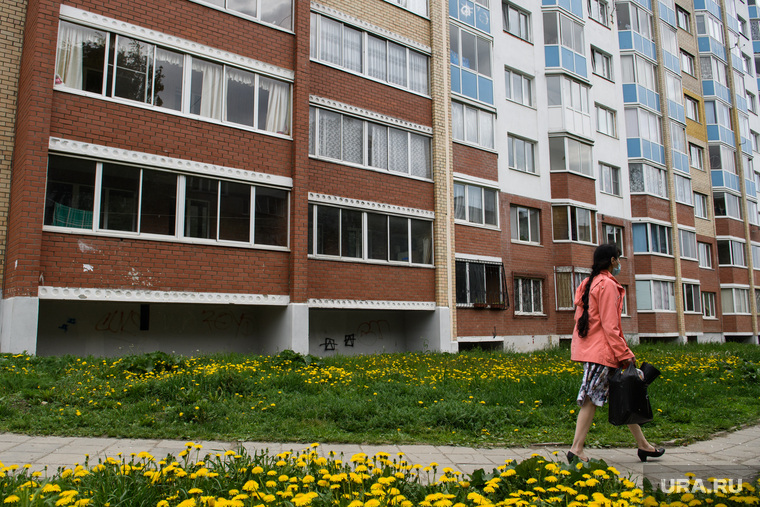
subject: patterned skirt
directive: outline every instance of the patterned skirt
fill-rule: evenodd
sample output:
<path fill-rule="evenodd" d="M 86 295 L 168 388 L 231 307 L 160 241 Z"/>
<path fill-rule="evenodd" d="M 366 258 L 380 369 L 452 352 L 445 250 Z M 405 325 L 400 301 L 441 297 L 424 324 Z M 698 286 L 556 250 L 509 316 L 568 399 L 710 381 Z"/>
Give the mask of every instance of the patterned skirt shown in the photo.
<path fill-rule="evenodd" d="M 577 398 L 577 404 L 582 407 L 588 397 L 595 406 L 600 407 L 607 403 L 609 392 L 609 376 L 614 372 L 615 368 L 591 362 L 585 362 L 584 367 L 583 380 Z"/>

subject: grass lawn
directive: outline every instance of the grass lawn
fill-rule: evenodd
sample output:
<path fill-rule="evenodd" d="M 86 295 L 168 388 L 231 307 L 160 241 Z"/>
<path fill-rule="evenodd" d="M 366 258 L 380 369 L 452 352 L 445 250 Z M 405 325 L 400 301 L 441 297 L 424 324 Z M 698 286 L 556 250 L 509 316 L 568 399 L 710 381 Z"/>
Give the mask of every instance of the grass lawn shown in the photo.
<path fill-rule="evenodd" d="M 375 443 L 417 443 L 483 446 L 519 446 L 546 443 L 571 443 L 577 410 L 575 399 L 581 378 L 581 366 L 570 361 L 568 350 L 555 349 L 528 354 L 473 352 L 455 354 L 391 354 L 320 359 L 301 356 L 288 351 L 278 356 L 213 355 L 184 358 L 158 353 L 120 358 L 0 356 L 0 431 L 34 434 L 152 438 Z M 640 345 L 633 349 L 639 361 L 649 361 L 663 373 L 649 388 L 656 419 L 644 427 L 651 442 L 687 442 L 707 438 L 713 433 L 760 421 L 760 347 L 740 344 L 711 345 Z M 632 445 L 628 429 L 608 425 L 606 408 L 599 411 L 588 439 L 589 446 Z"/>

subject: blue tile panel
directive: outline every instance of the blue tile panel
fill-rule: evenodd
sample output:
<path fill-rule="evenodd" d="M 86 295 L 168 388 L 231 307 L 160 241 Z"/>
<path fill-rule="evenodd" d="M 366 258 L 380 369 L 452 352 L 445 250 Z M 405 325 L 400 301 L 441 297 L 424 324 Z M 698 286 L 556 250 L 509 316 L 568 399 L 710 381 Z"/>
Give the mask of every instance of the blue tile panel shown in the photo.
<path fill-rule="evenodd" d="M 576 74 L 584 78 L 588 78 L 587 65 L 587 60 L 585 56 L 574 52 L 569 49 L 562 46 L 552 45 L 545 45 L 545 66 L 548 68 L 559 67 Z"/>
<path fill-rule="evenodd" d="M 719 4 L 713 0 L 694 0 L 694 6 L 695 10 L 706 10 L 713 14 L 717 19 L 722 21 L 722 14 L 721 9 Z"/>
<path fill-rule="evenodd" d="M 665 67 L 675 73 L 680 75 L 681 71 L 679 57 L 673 55 L 667 51 L 663 50 L 663 60 Z"/>
<path fill-rule="evenodd" d="M 735 148 L 735 142 L 734 135 L 733 131 L 729 129 L 722 126 L 712 124 L 714 125 L 707 125 L 708 141 L 718 141 L 723 142 Z"/>
<path fill-rule="evenodd" d="M 668 116 L 674 120 L 679 122 L 685 125 L 685 110 L 684 106 L 668 99 Z"/>
<path fill-rule="evenodd" d="M 731 98 L 731 94 L 729 88 L 725 86 L 718 82 L 710 80 L 702 80 L 702 86 L 703 90 L 702 90 L 704 98 L 712 97 L 716 97 L 720 99 L 729 104 L 732 104 Z"/>
<path fill-rule="evenodd" d="M 625 104 L 641 104 L 651 108 L 661 113 L 660 98 L 659 94 L 640 85 L 633 83 L 623 84 L 623 96 Z"/>
<path fill-rule="evenodd" d="M 698 47 L 700 53 L 710 53 L 716 56 L 722 60 L 726 62 L 726 55 L 725 46 L 716 40 L 711 37 L 707 36 L 699 36 L 698 39 Z"/>
<path fill-rule="evenodd" d="M 639 138 L 627 138 L 628 158 L 642 158 L 658 164 L 665 165 L 665 153 L 664 146 Z"/>
<path fill-rule="evenodd" d="M 653 41 L 647 39 L 638 33 L 628 30 L 618 32 L 619 40 L 619 48 L 622 50 L 634 50 L 651 59 L 657 61 L 656 51 L 656 47 Z"/>
<path fill-rule="evenodd" d="M 734 190 L 738 192 L 740 189 L 739 177 L 736 175 L 727 171 L 719 170 L 711 170 L 712 187 L 722 187 Z"/>
<path fill-rule="evenodd" d="M 687 154 L 674 150 L 672 150 L 673 168 L 680 171 L 684 173 L 690 173 L 689 164 L 689 159 Z"/>
<path fill-rule="evenodd" d="M 676 22 L 676 15 L 675 11 L 662 2 L 659 2 L 659 14 L 661 19 L 675 28 L 677 27 Z"/>
<path fill-rule="evenodd" d="M 583 13 L 582 0 L 543 0 L 542 3 L 543 6 L 557 6 L 574 15 L 582 19 L 584 17 Z"/>

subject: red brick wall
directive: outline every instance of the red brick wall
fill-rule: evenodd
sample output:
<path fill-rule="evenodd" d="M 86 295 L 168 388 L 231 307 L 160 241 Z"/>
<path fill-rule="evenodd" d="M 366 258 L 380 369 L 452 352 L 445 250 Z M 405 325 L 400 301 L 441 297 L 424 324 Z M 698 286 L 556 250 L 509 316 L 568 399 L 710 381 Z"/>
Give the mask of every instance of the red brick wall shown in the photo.
<path fill-rule="evenodd" d="M 393 173 L 356 168 L 320 160 L 312 159 L 309 163 L 309 191 L 382 203 L 428 210 L 434 210 L 433 183 L 395 175 Z"/>
<path fill-rule="evenodd" d="M 36 296 L 40 270 L 41 227 L 44 207 L 44 189 L 46 173 L 47 148 L 49 136 L 49 112 L 52 96 L 51 80 L 57 34 L 57 6 L 47 1 L 31 0 L 28 5 L 19 82 L 19 90 L 11 197 L 8 222 L 8 234 L 3 297 L 26 296 Z M 48 69 L 42 74 L 39 69 Z"/>
<path fill-rule="evenodd" d="M 673 334 L 677 334 L 678 332 L 677 317 L 675 312 L 671 313 L 653 312 L 655 313 L 640 313 L 638 317 L 640 334 L 660 334 L 664 333 Z"/>
<path fill-rule="evenodd" d="M 551 172 L 551 194 L 553 199 L 570 199 L 591 204 L 596 204 L 595 180 L 593 179 L 569 172 Z"/>
<path fill-rule="evenodd" d="M 745 236 L 744 224 L 740 221 L 732 219 L 716 217 L 715 221 L 716 229 L 716 235 L 721 236 L 732 236 L 742 238 Z"/>
<path fill-rule="evenodd" d="M 312 95 L 334 100 L 364 109 L 422 125 L 432 126 L 432 101 L 428 98 L 424 97 L 342 71 L 326 65 L 312 62 L 310 71 L 311 75 L 310 91 Z"/>
<path fill-rule="evenodd" d="M 494 181 L 498 180 L 497 154 L 454 142 L 452 143 L 453 151 L 453 171 L 471 176 Z"/>
<path fill-rule="evenodd" d="M 50 135 L 59 137 L 113 147 L 202 162 L 290 177 L 292 172 L 292 141 L 243 130 L 168 114 L 162 112 L 61 92 L 54 92 Z"/>
<path fill-rule="evenodd" d="M 676 203 L 676 209 L 678 224 L 691 227 L 694 227 L 695 225 L 694 207 L 685 205 L 685 204 Z"/>
<path fill-rule="evenodd" d="M 457 254 L 483 255 L 488 256 L 501 257 L 502 253 L 502 249 L 501 242 L 503 238 L 503 232 L 457 224 L 455 227 L 455 236 L 457 240 Z M 502 216 L 502 224 L 504 219 Z"/>
<path fill-rule="evenodd" d="M 233 248 L 223 248 L 212 246 L 50 233 L 43 233 L 41 269 L 45 285 L 53 286 L 180 291 L 268 294 L 288 295 L 287 252 Z M 92 272 L 83 268 L 84 264 L 92 266 Z M 80 243 L 87 246 L 80 249 Z"/>
<path fill-rule="evenodd" d="M 675 269 L 674 258 L 655 255 L 638 254 L 633 257 L 635 264 L 635 273 L 640 274 L 654 274 L 675 277 Z"/>
<path fill-rule="evenodd" d="M 659 198 L 647 195 L 631 195 L 631 206 L 632 216 L 637 217 L 648 217 L 659 220 L 670 222 L 669 201 Z"/>
<path fill-rule="evenodd" d="M 362 300 L 392 300 L 429 302 L 434 300 L 434 269 L 417 268 L 349 262 L 309 259 L 309 281 L 308 292 L 310 298 Z"/>

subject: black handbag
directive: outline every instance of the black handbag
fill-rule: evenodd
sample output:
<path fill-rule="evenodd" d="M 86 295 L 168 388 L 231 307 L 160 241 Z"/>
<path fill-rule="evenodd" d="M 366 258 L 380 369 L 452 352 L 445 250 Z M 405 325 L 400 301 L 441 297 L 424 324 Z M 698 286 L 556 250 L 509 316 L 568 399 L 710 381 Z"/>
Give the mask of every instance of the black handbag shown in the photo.
<path fill-rule="evenodd" d="M 657 369 L 647 363 L 642 364 L 642 371 L 644 375 L 644 380 L 640 377 L 635 365 L 632 361 L 627 367 L 616 369 L 609 379 L 609 422 L 614 425 L 642 424 L 653 420 L 653 413 L 649 399 L 647 387 L 660 373 Z"/>

